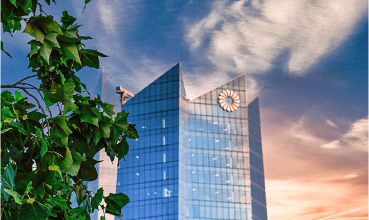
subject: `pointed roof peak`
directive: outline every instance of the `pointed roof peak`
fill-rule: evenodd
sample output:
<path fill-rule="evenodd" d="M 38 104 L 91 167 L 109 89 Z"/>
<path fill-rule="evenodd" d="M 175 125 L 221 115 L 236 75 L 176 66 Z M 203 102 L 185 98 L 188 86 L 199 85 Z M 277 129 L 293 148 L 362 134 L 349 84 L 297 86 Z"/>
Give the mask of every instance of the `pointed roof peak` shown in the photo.
<path fill-rule="evenodd" d="M 189 100 L 190 101 L 192 101 L 212 91 L 229 83 L 236 80 L 241 77 L 244 76 L 245 76 L 245 82 L 246 80 L 246 73 L 244 73 L 226 82 L 211 89 L 203 93 L 202 94 L 195 97 Z"/>

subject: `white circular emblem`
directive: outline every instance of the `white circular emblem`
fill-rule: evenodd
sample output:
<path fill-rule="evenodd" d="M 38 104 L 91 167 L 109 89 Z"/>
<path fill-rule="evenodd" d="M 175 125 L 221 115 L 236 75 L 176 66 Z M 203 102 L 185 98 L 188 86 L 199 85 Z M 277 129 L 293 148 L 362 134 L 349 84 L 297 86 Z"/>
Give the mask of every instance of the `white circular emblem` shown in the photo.
<path fill-rule="evenodd" d="M 237 93 L 232 90 L 226 89 L 228 90 L 223 90 L 221 94 L 220 92 L 219 98 L 218 96 L 220 106 L 225 110 L 229 112 L 235 111 L 240 105 L 240 99 Z M 231 101 L 229 100 L 226 99 L 231 99 Z"/>

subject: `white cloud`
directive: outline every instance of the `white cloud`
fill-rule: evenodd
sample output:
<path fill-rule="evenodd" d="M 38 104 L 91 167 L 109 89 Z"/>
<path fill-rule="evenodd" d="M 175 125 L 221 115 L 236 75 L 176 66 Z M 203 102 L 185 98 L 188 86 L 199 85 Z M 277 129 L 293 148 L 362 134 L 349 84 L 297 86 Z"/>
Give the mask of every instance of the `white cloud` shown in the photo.
<path fill-rule="evenodd" d="M 321 145 L 321 148 L 333 149 L 338 148 L 352 148 L 361 150 L 367 152 L 368 150 L 368 117 L 362 119 L 360 119 L 355 122 L 351 125 L 351 129 L 346 133 L 344 134 L 338 139 L 325 144 Z"/>
<path fill-rule="evenodd" d="M 333 127 L 337 127 L 337 125 L 333 122 L 331 120 L 327 119 L 326 122 L 327 124 Z"/>
<path fill-rule="evenodd" d="M 112 35 L 110 34 L 116 35 L 117 23 L 118 23 L 120 19 L 116 19 L 122 16 L 118 16 L 119 13 L 115 13 L 117 12 L 115 5 L 116 4 L 106 4 L 106 2 L 98 1 L 98 10 L 100 18 L 103 24 L 102 28 L 103 27 L 106 30 L 107 34 Z"/>
<path fill-rule="evenodd" d="M 295 123 L 291 123 L 291 125 L 287 132 L 289 136 L 297 139 L 300 140 L 300 143 L 307 144 L 310 146 L 314 147 L 315 146 L 320 146 L 323 142 L 324 144 L 324 140 L 318 137 L 317 137 L 310 132 L 308 128 L 308 120 L 309 120 L 307 116 L 302 116 L 299 121 Z"/>
<path fill-rule="evenodd" d="M 319 58 L 335 49 L 354 31 L 355 24 L 367 13 L 367 1 L 355 0 L 348 2 L 344 0 L 320 0 L 316 1 L 302 0 L 298 1 L 292 0 L 267 0 L 263 1 L 251 0 L 235 1 L 229 5 L 224 2 L 215 2 L 211 13 L 199 22 L 189 25 L 187 31 L 187 39 L 192 51 L 203 52 L 219 70 L 225 72 L 242 72 L 255 73 L 264 71 L 270 68 L 277 57 L 286 49 L 290 51 L 290 56 L 288 62 L 288 68 L 291 73 L 301 75 L 305 73 L 308 68 L 319 60 Z"/>
<path fill-rule="evenodd" d="M 135 29 L 135 25 L 141 18 L 140 10 L 143 5 L 141 1 L 136 1 L 110 0 L 107 4 L 106 0 L 97 0 L 95 4 L 88 4 L 84 14 L 85 19 L 83 22 L 87 31 L 99 32 L 90 35 L 95 38 L 90 42 L 94 42 L 97 49 L 101 52 L 109 56 L 109 58 L 104 58 L 100 59 L 100 66 L 105 68 L 105 71 L 113 87 L 120 85 L 135 92 L 140 91 L 145 86 L 149 84 L 171 67 L 170 64 L 152 57 L 149 57 L 143 54 L 133 46 L 130 40 L 127 40 L 131 33 L 130 32 Z M 82 6 L 76 4 L 75 8 Z"/>

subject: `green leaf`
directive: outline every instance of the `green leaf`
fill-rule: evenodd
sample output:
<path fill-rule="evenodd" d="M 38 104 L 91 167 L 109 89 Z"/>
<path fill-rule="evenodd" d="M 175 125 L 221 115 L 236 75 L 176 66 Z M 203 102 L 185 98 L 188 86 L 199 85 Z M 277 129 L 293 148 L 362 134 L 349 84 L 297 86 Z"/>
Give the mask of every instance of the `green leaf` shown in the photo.
<path fill-rule="evenodd" d="M 126 134 L 128 138 L 132 139 L 136 139 L 140 137 L 139 136 L 134 124 L 129 124 L 129 127 L 127 131 L 125 131 L 125 135 Z"/>
<path fill-rule="evenodd" d="M 68 26 L 73 24 L 75 21 L 77 19 L 72 16 L 68 15 L 68 12 L 67 11 L 63 11 L 63 15 L 61 19 L 61 21 L 63 25 L 64 28 L 68 27 Z"/>
<path fill-rule="evenodd" d="M 20 3 L 20 5 L 22 8 L 25 14 L 29 14 L 31 12 L 30 8 L 32 7 L 32 0 L 25 0 L 27 1 L 23 1 L 21 5 Z"/>
<path fill-rule="evenodd" d="M 94 125 L 98 127 L 98 121 L 99 117 L 98 116 L 99 112 L 97 108 L 95 107 L 90 107 L 86 105 L 82 105 L 81 110 L 81 114 L 82 114 L 81 118 L 81 122 L 86 122 Z"/>
<path fill-rule="evenodd" d="M 50 134 L 53 135 L 55 135 L 62 138 L 62 142 L 64 145 L 68 145 L 68 138 L 69 134 L 72 134 L 72 132 L 69 128 L 65 120 L 67 118 L 58 116 L 53 118 L 52 117 L 53 124 L 50 130 Z"/>
<path fill-rule="evenodd" d="M 57 40 L 57 38 L 58 34 L 53 32 L 48 34 L 47 34 L 45 38 L 45 40 L 49 40 L 48 41 L 52 47 L 57 47 L 59 48 L 60 46 Z"/>
<path fill-rule="evenodd" d="M 27 187 L 31 182 L 31 180 L 33 177 L 37 172 L 38 171 L 34 171 L 30 172 L 24 173 L 17 172 L 15 176 L 15 190 L 19 192 L 22 195 L 27 188 Z"/>
<path fill-rule="evenodd" d="M 16 0 L 9 0 L 10 3 L 17 7 L 16 2 Z"/>
<path fill-rule="evenodd" d="M 83 51 L 85 51 L 87 53 L 95 56 L 108 57 L 108 56 L 96 50 L 87 49 L 83 49 Z"/>
<path fill-rule="evenodd" d="M 11 103 L 15 101 L 14 97 L 11 92 L 6 90 L 7 91 L 3 91 L 1 94 L 1 98 L 2 102 L 6 102 Z"/>
<path fill-rule="evenodd" d="M 106 213 L 107 213 L 120 217 L 122 216 L 121 211 L 121 210 L 124 206 L 130 202 L 130 200 L 128 196 L 122 193 L 113 194 L 111 193 L 110 192 L 109 196 L 105 197 L 104 198 L 105 203 L 107 204 L 106 209 Z"/>
<path fill-rule="evenodd" d="M 77 183 L 74 187 L 74 189 L 73 189 L 76 195 L 76 199 L 79 206 L 82 202 L 83 202 L 85 193 L 84 192 L 82 186 L 82 185 L 80 182 L 78 185 Z"/>
<path fill-rule="evenodd" d="M 31 52 L 29 53 L 29 57 L 31 57 L 36 54 L 38 53 L 38 47 L 41 45 L 40 42 L 39 42 L 35 40 L 32 40 L 27 43 L 31 45 Z"/>
<path fill-rule="evenodd" d="M 46 220 L 50 215 L 51 214 L 49 209 L 48 209 L 41 203 L 36 200 L 36 201 L 32 203 L 28 203 L 28 201 L 26 204 L 22 205 L 18 212 L 18 219 L 37 220 L 41 220 L 45 219 Z"/>
<path fill-rule="evenodd" d="M 77 62 L 81 65 L 82 65 L 82 63 L 80 59 L 78 51 L 76 46 L 75 43 L 68 42 L 59 40 L 60 50 L 61 48 L 61 53 L 65 58 L 73 60 Z"/>
<path fill-rule="evenodd" d="M 46 118 L 46 115 L 41 113 L 36 110 L 33 111 L 28 113 L 28 119 L 35 121 L 38 121 L 43 118 Z"/>
<path fill-rule="evenodd" d="M 111 133 L 112 141 L 113 143 L 117 143 L 119 139 L 120 136 L 129 128 L 129 124 L 127 120 L 128 114 L 127 112 L 123 111 L 118 113 L 113 124 L 112 125 Z"/>
<path fill-rule="evenodd" d="M 81 25 L 69 25 L 66 29 L 65 33 L 65 37 L 70 38 L 78 38 L 78 33 L 77 35 L 78 29 Z"/>
<path fill-rule="evenodd" d="M 76 132 L 74 132 L 70 137 L 74 145 L 76 150 L 80 152 L 84 152 L 87 156 L 90 156 L 90 151 L 92 147 L 87 142 L 86 138 L 83 137 Z"/>
<path fill-rule="evenodd" d="M 94 197 L 91 200 L 91 206 L 92 210 L 98 209 L 99 205 L 101 202 L 103 198 L 103 188 L 99 188 L 96 193 Z"/>
<path fill-rule="evenodd" d="M 41 159 L 47 151 L 48 149 L 47 144 L 42 140 L 41 139 L 41 145 L 42 143 L 40 154 Z"/>
<path fill-rule="evenodd" d="M 3 129 L 1 130 L 1 134 L 3 134 L 12 129 L 13 128 L 6 128 L 8 129 Z"/>
<path fill-rule="evenodd" d="M 19 150 L 17 147 L 13 146 L 10 149 L 9 147 L 9 152 L 11 159 L 15 162 L 19 162 L 19 159 L 23 156 L 24 150 L 22 149 L 23 150 Z M 16 142 L 20 143 L 17 141 L 16 141 Z"/>
<path fill-rule="evenodd" d="M 85 181 L 92 181 L 97 179 L 98 178 L 98 174 L 96 168 L 95 169 L 95 164 L 101 162 L 101 161 L 94 160 L 93 158 L 87 157 L 87 160 L 81 163 L 81 166 L 78 175 L 79 178 L 84 180 Z"/>
<path fill-rule="evenodd" d="M 54 190 L 63 188 L 66 185 L 63 183 L 61 183 L 57 181 L 60 177 L 61 179 L 60 170 L 58 170 L 58 166 L 56 165 L 52 165 L 55 167 L 51 170 L 49 169 L 45 171 L 44 180 L 44 185 L 50 189 Z M 49 167 L 50 169 L 50 166 Z"/>
<path fill-rule="evenodd" d="M 68 147 L 64 158 L 59 159 L 59 164 L 62 171 L 73 176 L 76 176 L 78 173 L 82 162 L 87 160 L 86 159 L 85 157 L 84 157 L 79 153 L 73 149 L 71 151 Z"/>
<path fill-rule="evenodd" d="M 21 197 L 20 196 L 16 191 L 4 188 L 4 191 L 14 198 L 15 202 L 21 205 L 22 205 Z"/>
<path fill-rule="evenodd" d="M 36 134 L 38 138 L 41 143 L 41 147 L 40 154 L 41 160 L 47 151 L 48 149 L 48 147 L 44 139 L 43 140 L 43 136 L 41 134 L 41 129 L 39 128 L 36 129 Z"/>
<path fill-rule="evenodd" d="M 58 207 L 62 207 L 68 209 L 69 209 L 68 203 L 70 203 L 70 201 L 62 197 L 58 196 L 54 197 L 50 197 L 47 201 L 51 202 L 52 203 L 56 206 Z"/>
<path fill-rule="evenodd" d="M 52 51 L 52 45 L 45 40 L 44 41 L 40 48 L 40 54 L 46 61 L 48 65 L 49 63 L 49 61 L 50 55 Z"/>
<path fill-rule="evenodd" d="M 94 68 L 99 69 L 99 60 L 98 56 L 91 54 L 87 51 L 86 50 L 82 50 L 81 53 L 81 60 L 83 65 L 86 66 Z"/>
<path fill-rule="evenodd" d="M 69 148 L 66 148 L 66 152 L 63 158 L 60 158 L 58 159 L 61 170 L 63 173 L 66 172 L 69 167 L 73 162 L 73 159 L 72 154 Z"/>
<path fill-rule="evenodd" d="M 35 191 L 35 196 L 38 196 L 42 198 L 45 194 L 45 185 L 44 187 L 42 183 Z"/>
<path fill-rule="evenodd" d="M 64 85 L 66 81 L 66 80 L 63 73 L 61 71 L 57 70 L 55 71 L 58 72 L 61 78 L 61 82 L 63 86 Z"/>
<path fill-rule="evenodd" d="M 9 163 L 7 167 L 2 167 L 1 170 L 1 182 L 2 188 L 14 189 L 15 185 L 14 183 L 15 173 L 13 169 L 13 165 Z"/>
<path fill-rule="evenodd" d="M 99 60 L 98 56 L 104 57 L 108 57 L 107 56 L 101 53 L 96 50 L 84 49 L 82 49 L 81 52 L 81 56 L 82 64 L 86 66 L 91 67 L 98 69 L 99 67 Z"/>
<path fill-rule="evenodd" d="M 113 111 L 114 105 L 106 103 L 105 104 L 105 105 L 100 106 L 103 108 L 104 112 L 110 116 L 114 115 L 116 113 Z"/>
<path fill-rule="evenodd" d="M 60 26 L 57 22 L 53 20 L 53 16 L 48 16 L 45 18 L 40 18 L 40 23 L 41 23 L 45 26 L 51 31 L 55 32 L 59 34 L 63 34 L 62 30 L 61 30 Z"/>
<path fill-rule="evenodd" d="M 119 161 L 127 155 L 129 151 L 129 146 L 126 140 L 126 136 L 123 136 L 123 137 L 119 143 L 114 147 L 113 146 L 113 150 L 117 153 L 118 161 L 119 164 Z"/>
<path fill-rule="evenodd" d="M 72 100 L 73 99 L 67 98 L 61 103 L 64 105 L 63 114 L 64 117 L 68 112 L 75 110 L 79 109 L 78 108 L 78 106 L 73 103 Z"/>
<path fill-rule="evenodd" d="M 17 102 L 18 102 L 23 99 L 25 98 L 21 95 L 21 93 L 17 91 L 15 91 L 15 92 L 15 98 Z"/>
<path fill-rule="evenodd" d="M 4 118 L 13 118 L 14 116 L 9 107 L 3 107 L 1 110 L 1 117 Z"/>
<path fill-rule="evenodd" d="M 64 102 L 66 98 L 70 98 L 73 96 L 74 86 L 74 81 L 70 78 L 63 84 L 65 85 L 59 84 L 53 81 L 51 84 L 51 88 L 49 89 L 52 91 L 47 91 L 43 90 L 45 102 L 47 107 L 51 106 L 56 103 L 59 102 Z"/>
<path fill-rule="evenodd" d="M 87 216 L 88 215 L 85 207 L 76 207 L 71 210 L 71 214 L 73 214 L 70 218 L 70 220 L 85 220 Z"/>
<path fill-rule="evenodd" d="M 26 25 L 26 27 L 24 31 L 22 32 L 27 33 L 39 40 L 42 44 L 43 43 L 45 36 L 45 34 L 42 29 L 38 24 L 37 20 L 35 21 L 33 21 L 29 20 Z"/>
<path fill-rule="evenodd" d="M 85 4 L 82 12 L 83 13 L 87 5 L 91 0 L 85 0 Z"/>
<path fill-rule="evenodd" d="M 43 43 L 40 48 L 40 54 L 47 62 L 49 65 L 49 58 L 52 51 L 52 48 L 56 47 L 59 48 L 60 46 L 56 38 L 58 35 L 57 33 L 53 32 L 48 34 L 47 34 L 45 38 Z"/>
<path fill-rule="evenodd" d="M 99 128 L 100 136 L 104 138 L 109 138 L 110 136 L 110 126 L 111 118 L 106 116 L 102 115 L 102 119 L 103 120 L 99 121 Z"/>

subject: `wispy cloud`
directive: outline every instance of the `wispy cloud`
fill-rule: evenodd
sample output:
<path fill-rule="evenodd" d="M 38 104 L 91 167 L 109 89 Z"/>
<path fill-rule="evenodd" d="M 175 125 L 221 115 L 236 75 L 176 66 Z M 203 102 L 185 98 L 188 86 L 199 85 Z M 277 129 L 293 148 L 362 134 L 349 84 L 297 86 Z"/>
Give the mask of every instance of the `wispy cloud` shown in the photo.
<path fill-rule="evenodd" d="M 88 4 L 83 16 L 84 32 L 93 32 L 94 39 L 87 43 L 92 44 L 100 51 L 110 57 L 100 59 L 100 66 L 104 66 L 105 71 L 113 86 L 121 85 L 126 88 L 134 92 L 138 92 L 170 68 L 172 64 L 146 55 L 140 50 L 138 45 L 132 45 L 132 39 L 128 39 L 131 31 L 135 30 L 135 25 L 142 17 L 140 11 L 142 6 L 142 2 L 138 1 L 110 0 L 107 4 L 106 0 L 98 0 L 93 4 Z M 83 5 L 75 3 L 75 7 L 80 9 Z"/>
<path fill-rule="evenodd" d="M 349 213 L 356 212 L 363 209 L 367 209 L 369 207 L 367 206 L 363 206 L 358 208 L 352 209 L 338 213 L 333 214 L 322 218 L 319 218 L 316 220 L 332 219 L 337 219 L 341 220 L 346 219 L 355 219 L 355 217 L 353 218 L 346 218 L 344 217 L 342 218 L 338 216 L 342 216 Z M 366 219 L 368 218 L 364 216 L 364 217 L 358 217 L 361 218 L 361 219 L 365 217 L 366 218 Z M 356 219 L 358 219 L 357 217 Z"/>
<path fill-rule="evenodd" d="M 320 145 L 319 144 L 323 142 L 324 140 L 318 137 L 317 137 L 313 134 L 307 129 L 308 125 L 308 117 L 304 116 L 299 120 L 300 121 L 294 123 L 290 122 L 287 123 L 291 125 L 287 132 L 288 133 L 290 137 L 297 139 L 298 141 L 308 145 L 311 147 L 315 147 Z"/>
<path fill-rule="evenodd" d="M 355 0 L 348 2 L 344 0 L 292 1 L 281 0 L 273 1 L 242 0 L 229 4 L 218 1 L 214 3 L 211 13 L 198 22 L 188 25 L 187 40 L 192 50 L 201 56 L 205 53 L 207 57 L 219 70 L 227 72 L 241 72 L 245 70 L 250 73 L 262 72 L 269 69 L 277 57 L 284 51 L 289 51 L 288 68 L 291 74 L 301 75 L 305 73 L 308 68 L 317 62 L 324 55 L 332 51 L 355 31 L 355 24 L 367 14 L 367 1 Z"/>
<path fill-rule="evenodd" d="M 326 122 L 327 124 L 333 127 L 337 127 L 337 125 L 333 122 L 331 120 L 327 119 Z"/>
<path fill-rule="evenodd" d="M 368 150 L 368 117 L 365 117 L 367 118 L 360 119 L 351 125 L 351 129 L 345 134 L 344 134 L 337 140 L 332 141 L 328 143 L 321 145 L 321 148 L 333 149 L 338 148 L 353 148 L 361 150 L 365 152 L 369 151 Z"/>
<path fill-rule="evenodd" d="M 309 220 L 313 219 L 317 220 L 324 219 L 330 220 L 357 219 L 361 219 L 368 216 L 368 212 L 367 199 L 363 196 L 358 195 L 366 192 L 358 190 L 364 190 L 364 186 L 356 186 L 343 181 L 339 184 L 333 184 L 328 181 L 324 181 L 320 180 L 311 182 L 307 181 L 290 180 L 288 181 L 267 181 L 268 215 L 269 219 L 279 219 L 292 220 L 296 219 L 303 220 Z M 355 199 L 346 199 L 348 198 L 352 198 L 354 195 Z"/>
<path fill-rule="evenodd" d="M 269 219 L 285 219 L 289 220 L 296 219 L 302 220 L 321 219 L 361 219 L 368 215 L 367 208 L 367 180 L 368 176 L 367 159 L 367 140 L 367 117 L 352 122 L 351 128 L 340 135 L 336 133 L 340 126 L 350 127 L 341 123 L 337 127 L 329 125 L 326 120 L 311 120 L 320 116 L 309 112 L 295 121 L 288 117 L 288 112 L 282 112 L 272 108 L 262 110 L 262 122 L 269 122 L 267 126 L 263 126 L 263 148 L 265 167 L 268 213 Z M 330 149 L 319 147 L 328 142 L 332 134 L 346 144 Z"/>

